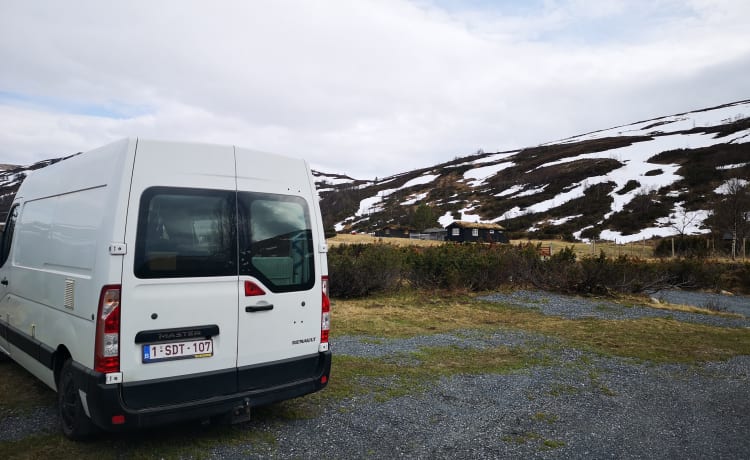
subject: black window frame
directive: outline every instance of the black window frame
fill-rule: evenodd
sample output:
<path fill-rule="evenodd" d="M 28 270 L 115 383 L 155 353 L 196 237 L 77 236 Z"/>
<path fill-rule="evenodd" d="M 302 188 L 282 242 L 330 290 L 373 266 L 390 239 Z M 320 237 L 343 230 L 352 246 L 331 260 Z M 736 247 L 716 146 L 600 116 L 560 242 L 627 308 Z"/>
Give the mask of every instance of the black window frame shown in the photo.
<path fill-rule="evenodd" d="M 3 267 L 8 260 L 12 246 L 16 223 L 19 215 L 20 204 L 17 204 L 12 207 L 7 216 L 4 229 L 0 243 L 0 267 Z"/>

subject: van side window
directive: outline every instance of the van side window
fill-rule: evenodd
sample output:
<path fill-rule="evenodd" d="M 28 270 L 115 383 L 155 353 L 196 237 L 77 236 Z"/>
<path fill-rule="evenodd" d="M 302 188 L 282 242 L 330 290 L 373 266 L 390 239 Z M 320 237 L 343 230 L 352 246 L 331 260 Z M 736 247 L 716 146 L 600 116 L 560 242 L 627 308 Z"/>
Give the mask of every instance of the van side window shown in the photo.
<path fill-rule="evenodd" d="M 311 289 L 314 284 L 314 257 L 310 217 L 307 203 L 302 197 L 262 193 L 240 192 L 238 199 L 240 230 L 240 274 L 256 277 L 273 292 L 286 292 Z"/>
<path fill-rule="evenodd" d="M 159 187 L 146 189 L 141 198 L 137 231 L 134 274 L 140 278 L 164 278 L 220 276 L 237 276 L 236 201 L 235 191 L 207 190 Z"/>
<path fill-rule="evenodd" d="M 18 216 L 20 206 L 16 205 L 11 210 L 8 216 L 0 245 L 0 266 L 3 266 L 7 260 L 9 255 L 12 243 L 15 226 Z"/>

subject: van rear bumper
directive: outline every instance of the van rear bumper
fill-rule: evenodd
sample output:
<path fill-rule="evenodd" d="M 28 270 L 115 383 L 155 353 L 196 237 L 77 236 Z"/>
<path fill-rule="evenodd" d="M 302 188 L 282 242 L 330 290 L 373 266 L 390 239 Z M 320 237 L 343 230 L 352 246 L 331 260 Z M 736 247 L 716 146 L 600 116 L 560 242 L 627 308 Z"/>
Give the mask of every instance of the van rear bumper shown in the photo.
<path fill-rule="evenodd" d="M 79 366 L 75 366 L 79 388 L 85 392 L 89 415 L 96 425 L 108 431 L 118 431 L 159 425 L 227 414 L 239 406 L 257 407 L 305 395 L 321 390 L 327 385 L 331 364 L 331 351 L 318 354 L 318 365 L 315 373 L 304 378 L 268 386 L 181 402 L 135 408 L 127 404 L 123 398 L 123 384 L 105 384 L 105 375 Z M 161 393 L 166 386 L 177 389 L 182 385 L 201 385 L 201 381 L 213 382 L 219 372 L 197 377 L 172 378 L 165 382 L 156 380 L 139 385 L 139 392 L 147 392 L 151 389 Z M 234 369 L 221 372 L 234 375 L 235 381 L 241 380 L 237 377 L 238 371 Z M 262 371 L 266 366 L 253 368 L 254 372 Z M 274 369 L 275 365 L 270 365 L 267 369 Z"/>

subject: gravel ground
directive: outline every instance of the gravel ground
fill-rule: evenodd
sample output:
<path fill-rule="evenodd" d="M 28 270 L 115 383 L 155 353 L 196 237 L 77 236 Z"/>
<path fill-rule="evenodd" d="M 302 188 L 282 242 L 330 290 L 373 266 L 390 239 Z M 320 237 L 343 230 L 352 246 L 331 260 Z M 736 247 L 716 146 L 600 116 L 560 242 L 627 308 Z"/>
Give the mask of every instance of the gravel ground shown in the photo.
<path fill-rule="evenodd" d="M 59 425 L 55 406 L 37 408 L 28 413 L 21 415 L 12 415 L 0 418 L 0 441 L 16 441 L 24 438 L 30 435 L 35 435 L 54 432 L 59 430 Z"/>
<path fill-rule="evenodd" d="M 461 375 L 441 378 L 422 391 L 380 402 L 372 393 L 329 403 L 314 418 L 283 421 L 259 418 L 232 428 L 237 430 L 267 433 L 274 442 L 223 446 L 206 453 L 210 458 L 231 459 L 262 458 L 463 458 L 470 459 L 493 458 L 629 458 L 668 459 L 678 458 L 745 459 L 750 455 L 750 355 L 701 365 L 654 364 L 601 356 L 562 347 L 555 339 L 524 332 L 499 329 L 493 332 L 468 331 L 400 339 L 387 339 L 357 336 L 336 337 L 331 346 L 335 354 L 373 358 L 417 351 L 420 347 L 455 346 L 482 348 L 500 345 L 540 349 L 555 365 L 540 365 L 507 374 Z M 568 318 L 593 317 L 615 319 L 659 316 L 726 327 L 748 327 L 747 320 L 659 311 L 648 308 L 623 306 L 607 300 L 585 299 L 542 292 L 524 291 L 493 295 L 487 298 Z M 58 430 L 53 408 L 43 408 L 23 417 L 0 418 L 0 441 Z M 376 384 L 388 386 L 388 379 Z M 552 343 L 557 346 L 540 347 Z"/>
<path fill-rule="evenodd" d="M 378 402 L 370 396 L 351 398 L 325 410 L 315 419 L 295 421 L 283 424 L 249 424 L 245 429 L 259 429 L 273 432 L 277 443 L 215 449 L 212 458 L 464 458 L 468 459 L 491 458 L 652 458 L 746 458 L 750 449 L 750 391 L 748 385 L 750 374 L 750 357 L 739 357 L 723 363 L 695 366 L 641 364 L 621 359 L 599 358 L 571 350 L 561 352 L 562 366 L 536 367 L 508 375 L 463 375 L 442 379 L 426 392 Z"/>
<path fill-rule="evenodd" d="M 750 327 L 750 320 L 746 314 L 744 318 L 731 318 L 707 314 L 691 313 L 668 310 L 663 310 L 627 304 L 622 304 L 606 299 L 599 299 L 560 295 L 542 291 L 519 290 L 507 293 L 496 293 L 479 299 L 509 304 L 520 307 L 535 309 L 546 315 L 557 316 L 572 319 L 587 317 L 591 317 L 603 319 L 634 319 L 648 317 L 670 318 L 681 321 L 721 327 Z M 713 300 L 713 295 L 702 293 L 680 291 L 682 304 L 697 306 L 702 306 Z M 672 293 L 678 291 L 663 291 Z"/>
<path fill-rule="evenodd" d="M 738 313 L 750 318 L 750 296 L 734 295 L 727 295 L 679 290 L 662 290 L 653 294 L 654 298 L 671 303 L 676 304 L 692 305 L 698 307 L 709 308 Z"/>
<path fill-rule="evenodd" d="M 214 450 L 214 458 L 270 457 L 275 458 L 450 458 L 652 458 L 747 458 L 750 453 L 750 356 L 737 357 L 728 361 L 695 366 L 640 363 L 633 360 L 601 357 L 575 350 L 551 347 L 546 350 L 557 363 L 553 366 L 537 366 L 507 375 L 463 375 L 442 378 L 426 391 L 378 403 L 372 395 L 353 397 L 328 408 L 316 419 L 295 421 L 281 426 L 254 426 L 274 432 L 277 442 L 273 445 L 234 447 Z M 540 310 L 544 314 L 573 318 L 592 317 L 614 319 L 661 317 L 725 327 L 749 327 L 747 319 L 729 319 L 707 315 L 672 312 L 541 292 L 523 291 L 492 295 L 488 299 Z M 553 339 L 523 332 L 499 330 L 491 334 L 473 331 L 398 339 L 358 337 L 338 337 L 332 345 L 335 354 L 373 358 L 438 346 L 533 346 Z"/>

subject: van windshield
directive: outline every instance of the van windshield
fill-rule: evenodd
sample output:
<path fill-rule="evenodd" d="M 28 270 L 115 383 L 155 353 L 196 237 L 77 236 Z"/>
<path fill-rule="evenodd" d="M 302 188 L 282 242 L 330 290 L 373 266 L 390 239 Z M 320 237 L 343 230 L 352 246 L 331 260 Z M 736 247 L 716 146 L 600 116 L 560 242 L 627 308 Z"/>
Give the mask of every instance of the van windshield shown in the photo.
<path fill-rule="evenodd" d="M 145 191 L 141 198 L 137 236 L 134 272 L 138 278 L 165 278 L 245 275 L 255 277 L 273 292 L 282 292 L 311 289 L 314 284 L 314 262 L 311 225 L 307 202 L 301 197 L 273 194 L 160 187 L 153 187 Z"/>

